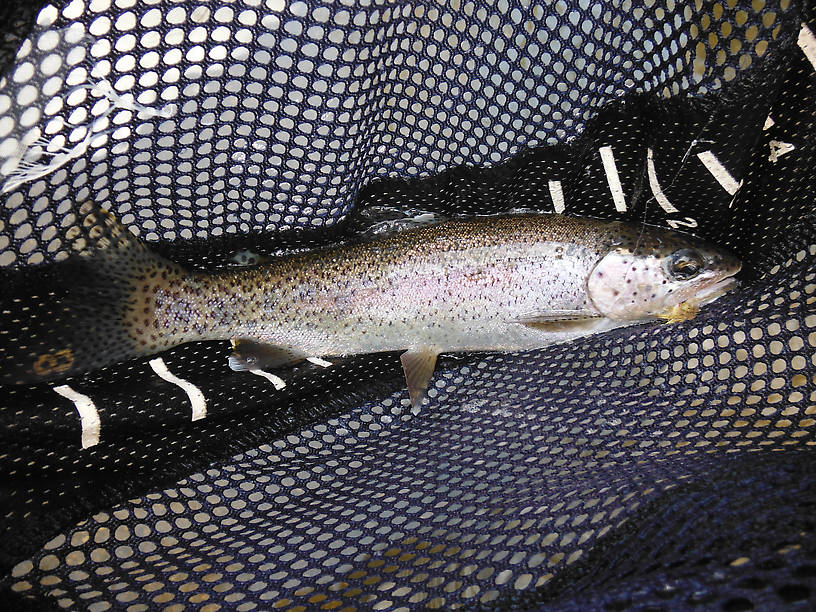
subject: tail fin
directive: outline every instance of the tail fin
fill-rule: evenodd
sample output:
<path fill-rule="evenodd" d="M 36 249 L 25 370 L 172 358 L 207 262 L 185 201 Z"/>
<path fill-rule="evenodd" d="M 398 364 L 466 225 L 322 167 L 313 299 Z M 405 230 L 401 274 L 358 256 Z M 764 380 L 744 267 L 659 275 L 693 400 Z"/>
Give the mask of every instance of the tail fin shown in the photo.
<path fill-rule="evenodd" d="M 157 282 L 172 282 L 186 275 L 182 268 L 152 253 L 109 213 L 92 205 L 80 207 L 77 223 L 66 235 L 77 254 L 34 275 L 34 279 L 18 283 L 13 298 L 5 290 L 0 307 L 0 384 L 36 383 L 96 369 L 135 357 L 154 353 L 174 345 L 177 341 L 160 338 L 155 329 L 148 331 L 147 324 L 152 323 L 153 310 L 150 296 Z"/>

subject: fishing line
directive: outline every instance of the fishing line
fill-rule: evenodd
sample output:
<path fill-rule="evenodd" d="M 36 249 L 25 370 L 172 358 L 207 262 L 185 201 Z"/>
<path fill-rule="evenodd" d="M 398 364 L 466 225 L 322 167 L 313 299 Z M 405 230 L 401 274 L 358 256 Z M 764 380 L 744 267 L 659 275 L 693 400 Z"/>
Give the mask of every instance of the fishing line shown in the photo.
<path fill-rule="evenodd" d="M 694 147 L 700 142 L 704 142 L 701 137 L 714 118 L 710 116 L 690 143 L 683 156 L 679 166 L 674 175 L 665 188 L 666 191 L 671 188 L 679 177 L 682 170 Z M 648 205 L 650 201 L 656 199 L 653 193 L 652 196 L 646 200 L 644 207 L 643 218 L 640 231 L 635 243 L 632 255 L 634 255 L 641 244 L 647 223 L 648 213 Z M 627 267 L 623 280 L 623 286 L 627 282 L 631 268 Z M 617 306 L 622 298 L 623 292 L 616 297 L 613 305 Z"/>
<path fill-rule="evenodd" d="M 638 249 L 642 241 L 647 223 L 648 205 L 651 200 L 655 199 L 653 194 L 644 204 L 644 208 L 643 217 L 639 233 L 632 251 L 633 258 L 637 253 Z M 622 286 L 625 286 L 628 280 L 632 268 L 628 265 L 622 282 Z M 622 299 L 625 292 L 621 291 L 615 298 L 612 306 L 617 307 Z"/>

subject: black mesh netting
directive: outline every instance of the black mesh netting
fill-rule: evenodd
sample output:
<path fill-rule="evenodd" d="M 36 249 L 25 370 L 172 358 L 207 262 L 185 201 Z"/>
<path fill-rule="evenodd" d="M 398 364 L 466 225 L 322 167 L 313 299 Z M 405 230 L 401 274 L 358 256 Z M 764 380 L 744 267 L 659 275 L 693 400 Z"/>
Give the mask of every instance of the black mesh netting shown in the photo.
<path fill-rule="evenodd" d="M 271 253 L 352 238 L 380 219 L 423 212 L 452 216 L 530 209 L 643 221 L 694 232 L 736 252 L 743 261 L 742 287 L 683 324 L 643 326 L 528 353 L 443 356 L 422 409 L 411 411 L 397 354 L 363 356 L 255 375 L 226 368 L 226 343 L 198 343 L 50 384 L 1 388 L 0 597 L 8 607 L 140 610 L 392 610 L 418 608 L 607 610 L 813 608 L 816 596 L 814 443 L 816 439 L 816 19 L 805 2 L 674 2 L 378 2 L 77 0 L 52 4 L 13 1 L 0 7 L 0 335 L 0 357 L 52 314 L 53 288 L 70 253 L 78 203 L 91 201 L 109 210 L 169 259 L 203 270 L 226 266 L 252 252 Z"/>

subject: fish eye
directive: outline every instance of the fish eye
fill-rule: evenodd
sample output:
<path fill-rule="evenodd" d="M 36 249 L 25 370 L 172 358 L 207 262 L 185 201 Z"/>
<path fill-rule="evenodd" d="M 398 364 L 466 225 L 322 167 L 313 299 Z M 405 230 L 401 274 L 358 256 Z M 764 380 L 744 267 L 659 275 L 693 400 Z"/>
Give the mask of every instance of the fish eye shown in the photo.
<path fill-rule="evenodd" d="M 682 249 L 675 252 L 669 256 L 667 268 L 670 275 L 675 279 L 684 281 L 694 278 L 702 271 L 703 265 L 703 258 L 698 252 L 692 249 Z"/>

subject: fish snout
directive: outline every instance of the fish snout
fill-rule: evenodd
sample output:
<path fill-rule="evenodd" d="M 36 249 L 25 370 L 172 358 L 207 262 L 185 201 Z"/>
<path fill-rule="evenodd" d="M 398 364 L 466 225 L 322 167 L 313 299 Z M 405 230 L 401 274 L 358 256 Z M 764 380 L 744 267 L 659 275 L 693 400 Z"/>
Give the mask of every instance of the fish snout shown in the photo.
<path fill-rule="evenodd" d="M 738 273 L 742 267 L 742 263 L 737 257 L 730 253 L 724 252 L 717 252 L 708 257 L 708 266 L 711 271 L 721 274 L 724 277 L 729 277 Z"/>

